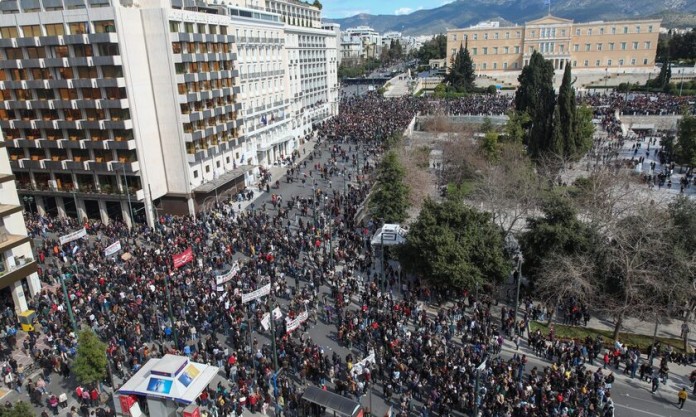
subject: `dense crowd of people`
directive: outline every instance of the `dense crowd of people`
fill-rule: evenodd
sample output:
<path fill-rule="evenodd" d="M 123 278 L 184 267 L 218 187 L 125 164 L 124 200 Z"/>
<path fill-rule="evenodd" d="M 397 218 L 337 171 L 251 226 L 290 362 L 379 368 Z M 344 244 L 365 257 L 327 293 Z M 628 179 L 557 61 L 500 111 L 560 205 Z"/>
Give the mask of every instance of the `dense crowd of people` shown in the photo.
<path fill-rule="evenodd" d="M 122 381 L 139 370 L 148 359 L 171 353 L 187 355 L 194 361 L 220 366 L 225 378 L 204 391 L 198 401 L 212 417 L 240 415 L 243 408 L 295 416 L 300 414 L 302 389 L 308 382 L 356 400 L 381 386 L 382 395 L 404 417 L 416 412 L 424 417 L 479 410 L 483 416 L 568 416 L 587 417 L 612 415 L 611 373 L 588 368 L 603 349 L 588 341 L 592 348 L 531 334 L 529 344 L 552 364 L 546 368 L 529 367 L 524 353 L 506 360 L 498 356 L 506 339 L 518 347 L 527 319 L 519 322 L 512 311 L 504 309 L 499 320 L 491 311 L 492 299 L 462 292 L 451 309 L 428 308 L 429 289 L 420 282 L 407 281 L 397 288 L 397 271 L 387 264 L 383 280 L 368 241 L 379 225 L 370 221 L 358 221 L 358 211 L 370 190 L 370 175 L 389 138 L 404 129 L 416 113 L 434 108 L 420 98 L 386 99 L 372 94 L 342 101 L 339 116 L 325 123 L 315 134 L 316 146 L 302 158 L 299 152 L 291 155 L 285 182 L 302 182 L 302 193 L 281 196 L 281 190 L 267 189 L 270 199 L 242 212 L 236 196 L 227 196 L 200 217 L 161 215 L 153 228 L 139 223 L 130 229 L 123 224 L 32 215 L 26 218 L 27 229 L 34 239 L 41 280 L 49 285 L 28 303 L 37 313 L 41 331 L 32 333 L 17 347 L 14 318 L 9 305 L 2 309 L 3 338 L 11 349 L 22 349 L 31 354 L 42 371 L 40 380 L 26 381 L 22 371 L 8 359 L 3 373 L 10 376 L 10 385 L 38 405 L 48 404 L 57 414 L 60 403 L 45 387 L 53 376 L 67 377 L 78 342 L 63 297 L 68 296 L 78 328 L 90 328 L 108 344 L 108 356 L 116 377 Z M 501 114 L 511 104 L 509 98 L 494 96 L 484 99 L 468 98 L 446 103 L 449 113 Z M 344 358 L 314 342 L 306 329 L 319 321 L 336 328 L 336 342 L 352 351 Z M 281 317 L 267 330 L 263 318 L 278 306 L 291 320 L 306 312 L 307 318 L 296 331 L 290 331 Z M 78 413 L 88 416 L 95 405 L 95 386 L 82 389 Z M 271 295 L 245 304 L 241 295 L 271 284 Z M 57 237 L 84 227 L 88 237 L 61 246 Z M 173 258 L 191 248 L 194 260 L 176 268 Z M 123 251 L 107 258 L 103 250 L 118 239 Z M 274 353 L 268 338 L 275 338 L 278 366 L 288 371 L 274 374 Z M 567 320 L 580 321 L 585 313 L 569 309 Z M 65 295 L 58 284 L 62 277 L 68 286 Z M 95 412 L 104 415 L 113 412 L 99 406 Z M 226 282 L 215 281 L 233 269 Z"/>

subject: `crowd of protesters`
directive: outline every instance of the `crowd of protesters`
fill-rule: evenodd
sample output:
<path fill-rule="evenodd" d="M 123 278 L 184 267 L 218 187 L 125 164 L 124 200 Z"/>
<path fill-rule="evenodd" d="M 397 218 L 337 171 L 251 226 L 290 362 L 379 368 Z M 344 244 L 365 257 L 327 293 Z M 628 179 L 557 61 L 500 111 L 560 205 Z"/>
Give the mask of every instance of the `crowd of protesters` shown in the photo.
<path fill-rule="evenodd" d="M 220 366 L 225 379 L 207 388 L 198 400 L 212 417 L 238 415 L 245 409 L 299 415 L 303 387 L 310 383 L 356 399 L 378 388 L 399 414 L 442 415 L 479 409 L 483 416 L 612 416 L 611 373 L 589 368 L 602 349 L 593 345 L 591 352 L 571 343 L 532 335 L 529 342 L 553 364 L 545 368 L 528 367 L 526 355 L 517 352 L 508 361 L 498 356 L 506 339 L 518 348 L 529 316 L 517 321 L 512 310 L 503 309 L 499 318 L 493 316 L 490 298 L 462 292 L 449 310 L 427 307 L 434 294 L 419 282 L 406 281 L 398 287 L 398 271 L 386 265 L 385 280 L 380 279 L 368 240 L 379 225 L 370 221 L 357 223 L 356 216 L 370 189 L 370 175 L 389 138 L 402 131 L 416 113 L 428 110 L 426 100 L 414 98 L 386 100 L 371 94 L 341 102 L 340 114 L 316 131 L 316 147 L 301 159 L 299 152 L 288 158 L 286 182 L 303 182 L 303 192 L 290 196 L 272 195 L 270 201 L 242 211 L 235 195 L 222 198 L 212 210 L 197 217 L 161 215 L 153 228 L 138 223 L 129 229 L 124 224 L 29 215 L 25 224 L 34 239 L 41 280 L 49 286 L 27 303 L 37 311 L 41 332 L 32 332 L 20 347 L 8 330 L 16 327 L 10 310 L 3 309 L 4 339 L 11 349 L 23 349 L 34 357 L 42 372 L 39 381 L 18 381 L 25 376 L 8 361 L 12 388 L 58 413 L 61 401 L 45 387 L 52 377 L 69 375 L 77 341 L 63 296 L 70 299 L 77 327 L 93 329 L 108 345 L 107 353 L 116 377 L 122 380 L 137 372 L 148 359 L 172 352 L 189 356 L 194 361 Z M 318 320 L 336 328 L 336 341 L 353 353 L 343 357 L 316 344 L 305 329 Z M 281 317 L 267 330 L 262 319 L 278 306 L 291 320 L 306 312 L 308 318 L 296 331 L 289 331 Z M 462 100 L 449 109 L 453 112 L 496 112 L 511 104 L 505 99 L 493 99 L 477 108 Z M 89 415 L 97 385 L 81 391 L 79 414 Z M 271 296 L 243 304 L 241 295 L 271 283 Z M 88 237 L 61 246 L 58 236 L 85 227 Z M 287 370 L 275 379 L 273 351 L 266 337 L 276 337 L 277 366 Z M 175 268 L 173 258 L 191 248 L 194 260 Z M 103 250 L 118 239 L 123 251 L 107 257 Z M 215 282 L 233 267 L 238 270 L 228 282 Z M 64 276 L 68 294 L 56 284 Z M 360 361 L 374 352 L 374 360 Z M 569 321 L 580 317 L 572 310 Z"/>

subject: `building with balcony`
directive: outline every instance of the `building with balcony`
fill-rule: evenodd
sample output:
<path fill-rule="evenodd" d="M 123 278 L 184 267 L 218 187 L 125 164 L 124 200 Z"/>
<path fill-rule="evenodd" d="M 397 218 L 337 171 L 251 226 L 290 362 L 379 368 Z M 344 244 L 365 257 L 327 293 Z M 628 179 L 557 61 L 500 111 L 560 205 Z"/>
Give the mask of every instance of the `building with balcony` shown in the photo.
<path fill-rule="evenodd" d="M 7 143 L 0 132 L 0 295 L 0 299 L 8 303 L 11 299 L 16 314 L 28 310 L 26 298 L 27 293 L 32 297 L 40 292 L 41 288 L 37 273 L 37 264 L 32 255 L 32 244 L 26 229 L 23 216 L 23 210 L 28 208 L 36 202 L 28 196 L 25 201 L 19 198 L 15 184 L 15 177 L 12 173 L 6 147 Z M 10 304 L 1 304 L 0 309 L 4 310 Z"/>
<path fill-rule="evenodd" d="M 533 51 L 539 51 L 546 59 L 551 60 L 556 70 L 563 70 L 566 64 L 570 63 L 574 70 L 597 70 L 610 72 L 639 71 L 646 71 L 654 67 L 661 19 L 603 21 L 576 23 L 570 20 L 549 15 L 542 18 L 528 22 L 523 25 L 503 26 L 498 22 L 486 22 L 464 29 L 452 29 L 447 31 L 447 62 L 450 62 L 461 46 L 467 45 L 477 72 L 486 73 L 505 71 L 519 71 L 528 63 Z"/>
<path fill-rule="evenodd" d="M 0 126 L 6 138 L 10 163 L 21 196 L 35 197 L 34 211 L 54 215 L 94 219 L 153 222 L 159 212 L 190 215 L 208 207 L 213 198 L 253 183 L 257 166 L 271 164 L 290 153 L 311 129 L 312 123 L 337 113 L 335 58 L 319 49 L 332 34 L 320 28 L 320 10 L 301 2 L 241 0 L 220 4 L 194 0 L 98 0 L 4 0 L 0 2 Z M 292 55 L 287 52 L 288 27 L 297 39 Z M 297 67 L 294 76 L 289 73 L 291 55 Z"/>

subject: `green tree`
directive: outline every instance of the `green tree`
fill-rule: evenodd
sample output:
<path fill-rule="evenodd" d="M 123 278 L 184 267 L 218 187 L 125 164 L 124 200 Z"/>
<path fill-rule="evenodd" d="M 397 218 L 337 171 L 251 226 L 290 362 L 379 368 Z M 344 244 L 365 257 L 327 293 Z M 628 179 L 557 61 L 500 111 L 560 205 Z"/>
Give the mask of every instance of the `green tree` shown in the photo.
<path fill-rule="evenodd" d="M 27 403 L 23 401 L 19 401 L 9 407 L 4 406 L 0 407 L 0 417 L 34 417 L 34 412 L 32 407 Z"/>
<path fill-rule="evenodd" d="M 495 130 L 491 119 L 487 116 L 485 116 L 482 123 L 481 122 L 480 131 L 482 133 L 487 133 Z"/>
<path fill-rule="evenodd" d="M 442 59 L 446 57 L 447 45 L 447 40 L 446 35 L 440 34 L 435 36 L 430 40 L 424 43 L 418 50 L 415 55 L 422 64 L 428 64 L 430 59 Z"/>
<path fill-rule="evenodd" d="M 470 92 L 474 89 L 475 74 L 473 66 L 473 61 L 468 51 L 469 50 L 460 45 L 460 50 L 455 54 L 448 72 L 445 76 L 445 82 L 454 89 L 459 92 Z"/>
<path fill-rule="evenodd" d="M 449 199 L 442 203 L 437 203 L 427 198 L 416 221 L 411 225 L 406 243 L 397 248 L 397 255 L 405 271 L 422 277 L 435 287 L 442 290 L 474 288 L 488 282 L 499 282 L 510 273 L 512 266 L 503 251 L 503 238 L 501 230 L 492 222 L 490 214 L 473 209 L 459 201 Z"/>
<path fill-rule="evenodd" d="M 489 161 L 497 161 L 500 157 L 501 148 L 498 140 L 499 138 L 498 133 L 492 130 L 488 130 L 485 135 L 481 140 L 479 145 L 479 149 L 483 154 L 485 158 Z"/>
<path fill-rule="evenodd" d="M 528 230 L 522 234 L 521 241 L 525 261 L 524 270 L 530 276 L 534 278 L 540 270 L 545 259 L 555 256 L 567 255 L 572 256 L 580 256 L 591 252 L 596 238 L 591 229 L 578 219 L 576 210 L 572 202 L 567 196 L 553 192 L 547 196 L 542 204 L 543 216 L 528 219 Z"/>
<path fill-rule="evenodd" d="M 510 110 L 507 115 L 508 119 L 504 127 L 505 141 L 516 143 L 523 143 L 525 136 L 525 126 L 527 126 L 531 120 L 529 116 L 526 112 L 519 112 L 514 110 Z"/>
<path fill-rule="evenodd" d="M 567 159 L 572 159 L 581 156 L 577 154 L 578 145 L 577 130 L 577 112 L 575 94 L 575 90 L 572 84 L 571 65 L 565 65 L 564 75 L 559 90 L 557 105 L 559 112 L 559 119 L 553 122 L 561 125 L 558 127 L 563 145 L 561 154 Z"/>
<path fill-rule="evenodd" d="M 685 114 L 678 124 L 678 137 L 676 141 L 673 145 L 673 160 L 679 164 L 693 167 L 696 166 L 696 119 L 693 115 Z"/>
<path fill-rule="evenodd" d="M 369 205 L 371 213 L 374 218 L 383 219 L 385 223 L 401 223 L 406 219 L 408 204 L 408 196 L 409 192 L 404 180 L 405 173 L 403 168 L 400 164 L 397 156 L 394 151 L 389 151 L 384 157 L 378 166 L 374 190 L 370 198 Z"/>
<path fill-rule="evenodd" d="M 98 382 L 104 379 L 107 375 L 107 369 L 106 344 L 100 341 L 96 335 L 92 330 L 84 330 L 79 333 L 78 340 L 78 345 L 76 357 L 73 363 L 72 370 L 79 382 L 83 384 L 90 384 Z"/>
<path fill-rule="evenodd" d="M 576 141 L 575 139 L 576 153 L 577 157 L 585 155 L 592 145 L 592 142 L 595 129 L 594 125 L 592 121 L 593 117 L 593 109 L 586 105 L 582 105 L 576 109 Z"/>
<path fill-rule="evenodd" d="M 515 95 L 515 110 L 520 113 L 525 112 L 531 117 L 528 125 L 527 144 L 531 156 L 536 159 L 549 148 L 552 137 L 555 96 L 553 85 L 554 68 L 550 61 L 545 60 L 541 54 L 535 51 L 531 56 L 529 64 L 524 67 L 518 79 L 519 85 Z"/>

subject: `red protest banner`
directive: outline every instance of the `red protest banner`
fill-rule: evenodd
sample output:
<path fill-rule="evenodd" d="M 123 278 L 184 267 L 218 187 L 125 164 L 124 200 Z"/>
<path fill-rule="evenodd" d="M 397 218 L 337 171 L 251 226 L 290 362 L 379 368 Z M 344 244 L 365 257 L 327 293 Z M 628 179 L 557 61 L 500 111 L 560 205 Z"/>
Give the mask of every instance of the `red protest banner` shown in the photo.
<path fill-rule="evenodd" d="M 192 252 L 192 248 L 190 247 L 179 254 L 173 255 L 172 259 L 175 268 L 179 268 L 184 265 L 192 261 L 194 257 Z"/>

